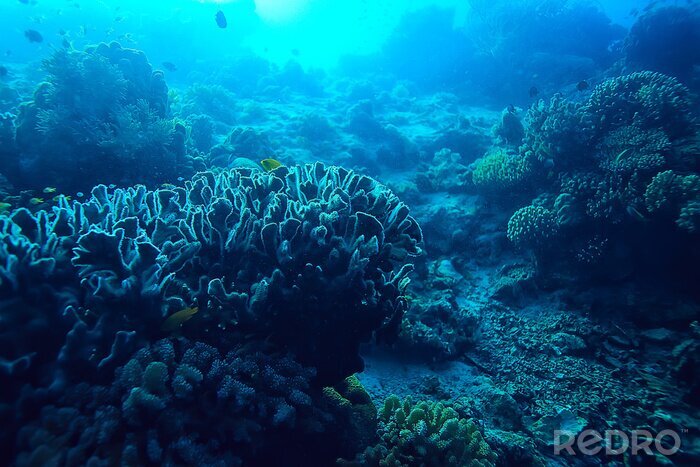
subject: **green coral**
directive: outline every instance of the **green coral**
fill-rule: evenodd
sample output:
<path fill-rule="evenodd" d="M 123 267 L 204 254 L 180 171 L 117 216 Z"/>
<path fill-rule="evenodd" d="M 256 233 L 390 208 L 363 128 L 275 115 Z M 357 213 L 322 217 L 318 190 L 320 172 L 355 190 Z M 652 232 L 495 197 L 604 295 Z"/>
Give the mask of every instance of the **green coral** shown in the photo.
<path fill-rule="evenodd" d="M 482 191 L 491 192 L 503 192 L 520 186 L 528 180 L 532 174 L 532 166 L 528 159 L 522 156 L 515 154 L 511 154 L 504 150 L 499 149 L 476 161 L 472 175 L 472 180 L 475 186 Z"/>
<path fill-rule="evenodd" d="M 550 210 L 542 206 L 529 205 L 516 211 L 509 220 L 507 230 L 507 236 L 516 246 L 528 248 L 538 248 L 543 246 L 549 241 L 556 237 L 559 231 L 559 227 L 556 214 Z"/>
<path fill-rule="evenodd" d="M 472 420 L 461 417 L 456 410 L 440 402 L 426 401 L 415 403 L 409 398 L 402 400 L 393 395 L 388 397 L 378 413 L 380 442 L 375 446 L 368 448 L 357 460 L 359 465 L 382 466 L 470 466 L 475 467 L 496 465 L 496 455 L 484 439 L 476 424 Z"/>

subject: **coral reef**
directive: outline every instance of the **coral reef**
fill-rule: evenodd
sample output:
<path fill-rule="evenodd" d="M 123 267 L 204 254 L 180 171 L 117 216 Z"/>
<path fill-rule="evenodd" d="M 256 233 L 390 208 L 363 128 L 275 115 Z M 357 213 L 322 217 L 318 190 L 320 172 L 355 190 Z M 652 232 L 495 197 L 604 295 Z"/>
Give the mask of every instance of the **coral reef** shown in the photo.
<path fill-rule="evenodd" d="M 396 396 L 391 396 L 386 399 L 382 408 L 378 411 L 380 443 L 364 451 L 354 463 L 343 463 L 347 465 L 393 466 L 423 465 L 428 466 L 491 466 L 495 464 L 497 457 L 483 438 L 476 424 L 471 420 L 462 417 L 452 408 L 439 403 L 426 401 L 414 403 L 408 398 L 402 401 Z"/>
<path fill-rule="evenodd" d="M 397 326 L 404 311 L 403 293 L 411 266 L 393 267 L 420 251 L 421 231 L 402 203 L 392 193 L 373 180 L 342 169 L 316 165 L 279 169 L 272 174 L 242 169 L 229 172 L 199 174 L 184 188 L 148 192 L 143 186 L 109 192 L 103 185 L 95 188 L 89 201 L 59 208 L 54 219 L 42 212 L 35 216 L 23 209 L 2 220 L 3 297 L 17 302 L 3 307 L 11 311 L 23 306 L 35 306 L 49 316 L 66 308 L 66 319 L 75 323 L 63 353 L 75 372 L 78 360 L 87 365 L 112 366 L 113 352 L 134 341 L 158 335 L 160 323 L 171 314 L 194 304 L 201 310 L 190 330 L 194 336 L 206 333 L 211 341 L 228 328 L 265 337 L 295 352 L 300 361 L 318 367 L 320 380 L 332 382 L 362 368 L 356 347 L 377 329 Z M 53 295 L 51 302 L 43 302 L 30 285 L 39 279 Z M 90 354 L 72 355 L 82 341 L 93 342 Z M 125 308 L 122 315 L 112 310 Z"/>
<path fill-rule="evenodd" d="M 161 183 L 187 172 L 184 145 L 185 127 L 168 118 L 168 89 L 161 72 L 153 71 L 144 54 L 136 50 L 123 48 L 117 43 L 103 44 L 82 51 L 59 49 L 44 64 L 48 79 L 37 87 L 32 101 L 22 104 L 16 120 L 16 142 L 21 158 L 16 184 L 25 187 L 42 188 L 50 184 L 70 192 L 88 190 L 98 183 L 118 183 L 129 184 L 142 179 L 144 173 L 150 174 L 150 183 Z"/>
<path fill-rule="evenodd" d="M 508 222 L 507 236 L 517 246 L 527 248 L 532 248 L 536 249 L 551 245 L 551 241 L 558 235 L 559 227 L 555 214 L 551 211 L 541 206 L 534 206 L 530 205 L 522 208 L 515 212 Z"/>
<path fill-rule="evenodd" d="M 594 89 L 584 109 L 592 121 L 596 136 L 601 136 L 621 126 L 633 124 L 639 125 L 644 129 L 654 129 L 663 130 L 669 137 L 674 138 L 686 135 L 693 130 L 693 116 L 689 90 L 675 78 L 655 72 L 643 71 L 606 80 Z"/>
<path fill-rule="evenodd" d="M 532 165 L 528 159 L 517 154 L 512 154 L 502 149 L 491 152 L 484 157 L 475 162 L 473 170 L 471 174 L 473 183 L 479 191 L 488 193 L 499 194 L 512 194 L 513 189 L 522 189 L 526 187 L 527 183 L 532 176 Z"/>
<path fill-rule="evenodd" d="M 290 449 L 323 434 L 335 418 L 319 409 L 321 393 L 310 385 L 315 370 L 303 367 L 289 358 L 233 350 L 225 354 L 206 344 L 177 338 L 159 341 L 137 352 L 127 364 L 117 369 L 114 382 L 108 386 L 91 386 L 80 384 L 69 388 L 54 404 L 43 407 L 37 421 L 22 428 L 17 436 L 20 449 L 16 465 L 56 464 L 65 465 L 153 465 L 157 464 L 260 465 L 280 461 L 280 456 L 323 458 L 321 448 L 313 453 L 292 453 Z"/>

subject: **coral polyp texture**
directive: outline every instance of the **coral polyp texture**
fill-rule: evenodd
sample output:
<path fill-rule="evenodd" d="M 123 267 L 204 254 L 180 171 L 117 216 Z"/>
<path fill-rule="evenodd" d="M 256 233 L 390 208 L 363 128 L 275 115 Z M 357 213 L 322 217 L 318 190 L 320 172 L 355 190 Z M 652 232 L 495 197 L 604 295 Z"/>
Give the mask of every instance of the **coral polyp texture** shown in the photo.
<path fill-rule="evenodd" d="M 413 403 L 409 397 L 403 400 L 393 394 L 386 399 L 378 414 L 380 442 L 364 451 L 352 465 L 391 466 L 455 466 L 486 467 L 496 465 L 497 456 L 484 440 L 482 435 L 474 421 L 460 416 L 456 410 L 441 403 L 425 401 Z"/>
<path fill-rule="evenodd" d="M 321 393 L 310 386 L 315 370 L 303 367 L 288 357 L 272 357 L 259 353 L 249 353 L 232 350 L 225 354 L 202 342 L 193 343 L 183 339 L 165 339 L 140 350 L 123 366 L 116 370 L 115 380 L 109 386 L 92 386 L 81 384 L 71 387 L 53 404 L 43 408 L 38 421 L 23 428 L 18 435 L 21 452 L 17 459 L 18 465 L 54 464 L 59 465 L 184 465 L 238 465 L 247 464 L 264 465 L 264 458 L 273 463 L 280 452 L 269 452 L 281 438 L 289 446 L 307 437 L 320 437 L 334 419 L 333 415 L 318 408 Z"/>

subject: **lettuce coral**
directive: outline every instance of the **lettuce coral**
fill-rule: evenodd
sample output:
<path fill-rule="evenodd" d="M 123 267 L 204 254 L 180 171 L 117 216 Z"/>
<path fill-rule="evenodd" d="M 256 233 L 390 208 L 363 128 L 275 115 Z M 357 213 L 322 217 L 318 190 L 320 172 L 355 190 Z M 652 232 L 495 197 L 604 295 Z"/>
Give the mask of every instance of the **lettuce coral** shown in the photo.
<path fill-rule="evenodd" d="M 21 209 L 10 218 L 0 217 L 1 298 L 14 300 L 2 306 L 12 314 L 22 307 L 31 305 L 51 316 L 64 309 L 62 320 L 73 328 L 59 358 L 70 372 L 83 365 L 114 368 L 114 353 L 158 335 L 164 318 L 191 305 L 201 310 L 184 328 L 192 337 L 207 336 L 209 343 L 227 339 L 229 333 L 259 336 L 295 353 L 301 362 L 318 368 L 320 381 L 335 382 L 363 368 L 357 347 L 375 331 L 396 332 L 406 306 L 403 296 L 412 266 L 406 262 L 409 256 L 419 254 L 422 235 L 418 224 L 408 213 L 408 208 L 390 191 L 372 179 L 338 167 L 326 167 L 320 164 L 278 169 L 272 173 L 243 169 L 219 173 L 201 172 L 182 188 L 149 191 L 142 186 L 109 192 L 106 186 L 96 186 L 87 202 L 62 203 L 51 217 L 42 211 L 35 215 Z M 38 282 L 51 293 L 52 299 L 44 303 L 31 287 Z"/>

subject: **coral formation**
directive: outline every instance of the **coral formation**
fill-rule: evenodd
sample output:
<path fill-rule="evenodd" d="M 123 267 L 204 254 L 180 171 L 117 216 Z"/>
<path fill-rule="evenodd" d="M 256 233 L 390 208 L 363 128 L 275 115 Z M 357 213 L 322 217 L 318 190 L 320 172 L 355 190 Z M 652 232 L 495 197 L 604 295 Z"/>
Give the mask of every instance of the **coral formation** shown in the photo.
<path fill-rule="evenodd" d="M 700 64 L 700 50 L 696 47 L 688 47 L 688 44 L 700 44 L 700 13 L 694 6 L 665 6 L 661 8 L 650 9 L 642 15 L 634 24 L 625 40 L 624 47 L 625 59 L 628 64 L 639 69 L 656 71 L 677 77 L 683 81 L 688 81 L 692 75 L 693 67 Z"/>
<path fill-rule="evenodd" d="M 497 457 L 486 442 L 474 421 L 461 417 L 455 410 L 440 403 L 426 401 L 413 403 L 410 398 L 402 400 L 395 396 L 389 396 L 378 413 L 380 442 L 364 451 L 356 461 L 358 465 L 383 466 L 408 466 L 413 465 L 436 466 L 495 466 Z"/>
<path fill-rule="evenodd" d="M 551 245 L 551 241 L 558 235 L 559 227 L 555 214 L 551 211 L 544 207 L 531 205 L 522 208 L 515 212 L 508 222 L 507 234 L 509 239 L 517 246 L 527 248 L 540 248 Z"/>
<path fill-rule="evenodd" d="M 51 315 L 64 308 L 75 324 L 70 339 L 93 341 L 90 355 L 68 355 L 77 345 L 67 343 L 64 352 L 69 359 L 108 365 L 118 344 L 157 335 L 160 323 L 169 315 L 195 303 L 201 310 L 191 328 L 193 335 L 208 334 L 210 340 L 227 328 L 265 337 L 293 351 L 302 362 L 318 367 L 320 379 L 332 382 L 362 368 L 356 347 L 377 329 L 397 326 L 405 308 L 403 295 L 411 265 L 393 268 L 420 251 L 421 231 L 404 206 L 392 193 L 371 179 L 346 170 L 315 165 L 279 169 L 272 174 L 242 169 L 229 172 L 198 174 L 184 189 L 148 191 L 143 186 L 109 192 L 105 186 L 96 187 L 87 203 L 63 204 L 51 221 L 45 212 L 35 216 L 22 209 L 2 221 L 3 298 L 21 300 L 7 309 L 33 305 Z M 47 289 L 65 290 L 49 303 L 42 303 L 30 286 L 40 276 Z M 124 308 L 123 314 L 114 314 L 114 309 Z"/>
<path fill-rule="evenodd" d="M 478 190 L 489 193 L 502 194 L 507 194 L 514 189 L 523 189 L 526 185 L 532 175 L 532 167 L 528 159 L 517 154 L 512 154 L 505 150 L 501 149 L 491 152 L 484 157 L 476 161 L 472 173 L 472 181 Z"/>
<path fill-rule="evenodd" d="M 313 454 L 289 452 L 301 440 L 322 435 L 334 418 L 318 408 L 321 393 L 310 386 L 315 370 L 303 367 L 289 358 L 233 350 L 223 354 L 215 348 L 200 342 L 193 343 L 183 339 L 165 339 L 139 350 L 129 362 L 116 370 L 115 380 L 108 386 L 92 386 L 82 383 L 69 388 L 56 403 L 43 408 L 37 421 L 22 428 L 18 436 L 20 450 L 17 465 L 55 464 L 60 465 L 153 465 L 157 464 L 258 465 L 280 461 L 279 456 L 320 456 L 322 449 Z"/>
<path fill-rule="evenodd" d="M 151 181 L 159 183 L 170 180 L 187 171 L 184 146 L 184 127 L 168 118 L 168 89 L 161 72 L 153 71 L 143 52 L 123 48 L 117 43 L 103 44 L 81 51 L 59 48 L 44 64 L 48 79 L 37 87 L 32 101 L 22 104 L 16 120 L 16 143 L 22 159 L 19 169 L 17 183 L 22 186 L 38 188 L 54 184 L 68 191 L 88 190 L 98 183 L 133 183 L 143 173 L 151 173 Z"/>

